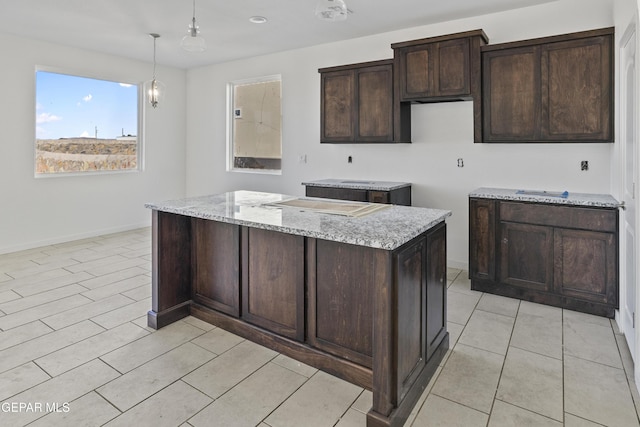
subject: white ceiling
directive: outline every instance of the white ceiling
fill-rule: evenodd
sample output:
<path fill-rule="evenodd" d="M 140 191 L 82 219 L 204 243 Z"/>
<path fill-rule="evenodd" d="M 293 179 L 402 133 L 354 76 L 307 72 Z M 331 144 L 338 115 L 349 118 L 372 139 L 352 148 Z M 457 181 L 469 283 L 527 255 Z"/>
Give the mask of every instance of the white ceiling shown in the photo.
<path fill-rule="evenodd" d="M 157 61 L 161 64 L 182 68 L 189 68 L 237 59 L 412 27 L 540 4 L 559 0 L 345 0 L 352 13 L 346 21 L 333 23 L 320 21 L 313 14 L 316 0 L 196 0 L 196 19 L 209 48 L 204 53 L 188 53 L 180 50 L 179 43 L 192 18 L 192 0 L 0 0 L 0 32 L 13 34 L 40 40 L 148 61 L 152 60 L 153 40 L 147 35 L 153 32 L 161 35 L 157 42 Z M 255 14 L 269 19 L 266 24 L 251 24 L 248 19 Z"/>

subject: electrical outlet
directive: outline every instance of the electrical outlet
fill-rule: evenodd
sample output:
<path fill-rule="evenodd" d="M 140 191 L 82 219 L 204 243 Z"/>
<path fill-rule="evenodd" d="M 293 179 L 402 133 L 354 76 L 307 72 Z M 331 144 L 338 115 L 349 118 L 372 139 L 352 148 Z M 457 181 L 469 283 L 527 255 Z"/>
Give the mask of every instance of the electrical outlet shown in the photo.
<path fill-rule="evenodd" d="M 588 171 L 589 169 L 589 162 L 587 160 L 583 160 L 582 162 L 581 160 L 581 171 Z"/>
<path fill-rule="evenodd" d="M 353 163 L 353 159 L 352 156 L 348 156 L 348 163 Z"/>

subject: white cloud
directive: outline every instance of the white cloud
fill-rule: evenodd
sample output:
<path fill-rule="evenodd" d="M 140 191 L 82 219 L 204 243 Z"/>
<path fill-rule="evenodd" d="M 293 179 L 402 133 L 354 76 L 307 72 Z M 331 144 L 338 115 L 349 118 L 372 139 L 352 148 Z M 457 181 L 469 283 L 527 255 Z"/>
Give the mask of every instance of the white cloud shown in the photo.
<path fill-rule="evenodd" d="M 82 137 L 90 137 L 89 133 L 86 131 L 85 131 L 79 136 Z"/>
<path fill-rule="evenodd" d="M 124 87 L 128 88 L 133 86 L 132 84 L 120 83 L 118 84 L 122 87 Z"/>
<path fill-rule="evenodd" d="M 53 122 L 57 121 L 62 120 L 62 118 L 53 114 L 49 113 L 40 113 L 36 118 L 36 122 L 37 124 Z"/>
<path fill-rule="evenodd" d="M 91 101 L 92 97 L 92 95 L 90 94 L 88 95 L 84 97 L 83 96 L 83 101 L 87 102 Z"/>

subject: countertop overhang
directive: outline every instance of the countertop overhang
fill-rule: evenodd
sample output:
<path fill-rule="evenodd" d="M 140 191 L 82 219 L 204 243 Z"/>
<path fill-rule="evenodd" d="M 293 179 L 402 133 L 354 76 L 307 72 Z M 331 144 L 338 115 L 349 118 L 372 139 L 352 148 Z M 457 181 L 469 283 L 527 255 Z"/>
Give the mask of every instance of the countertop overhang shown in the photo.
<path fill-rule="evenodd" d="M 621 205 L 615 198 L 608 194 L 580 193 L 574 193 L 569 191 L 567 197 L 558 197 L 552 192 L 538 191 L 534 190 L 520 189 L 488 188 L 479 188 L 469 193 L 469 197 L 505 200 L 510 201 L 531 202 L 553 204 L 605 208 L 616 208 Z"/>
<path fill-rule="evenodd" d="M 411 183 L 403 182 L 376 181 L 372 180 L 325 179 L 319 180 L 302 182 L 302 185 L 314 187 L 323 187 L 344 188 L 360 190 L 383 191 L 391 191 L 400 188 L 411 186 Z"/>
<path fill-rule="evenodd" d="M 440 223 L 451 215 L 451 211 L 446 210 L 392 205 L 388 208 L 379 210 L 362 217 L 354 217 L 316 212 L 288 206 L 273 206 L 274 203 L 295 199 L 299 197 L 280 194 L 240 190 L 226 193 L 144 204 L 149 209 L 199 218 L 258 228 L 368 247 L 393 250 Z"/>

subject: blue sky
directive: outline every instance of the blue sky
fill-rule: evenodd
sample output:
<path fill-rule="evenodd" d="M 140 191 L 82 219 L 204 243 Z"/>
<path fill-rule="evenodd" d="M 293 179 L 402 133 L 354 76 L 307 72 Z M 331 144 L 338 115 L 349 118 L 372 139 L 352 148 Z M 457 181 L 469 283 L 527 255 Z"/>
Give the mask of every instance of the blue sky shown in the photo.
<path fill-rule="evenodd" d="M 137 122 L 138 95 L 137 86 L 102 80 L 38 71 L 36 75 L 36 139 L 54 139 L 86 136 L 93 137 L 97 134 L 97 138 L 115 138 L 122 135 L 123 128 L 125 134 L 138 135 Z"/>

